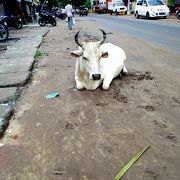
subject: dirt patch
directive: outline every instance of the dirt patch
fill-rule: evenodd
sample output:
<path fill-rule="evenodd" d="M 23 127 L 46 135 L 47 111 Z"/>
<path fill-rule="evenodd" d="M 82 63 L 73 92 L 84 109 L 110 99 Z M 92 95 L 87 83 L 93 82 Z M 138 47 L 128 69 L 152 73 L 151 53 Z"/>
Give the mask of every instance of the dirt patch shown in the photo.
<path fill-rule="evenodd" d="M 129 72 L 128 74 L 124 76 L 118 77 L 113 80 L 113 82 L 110 88 L 110 94 L 112 98 L 122 103 L 128 103 L 128 97 L 121 92 L 125 90 L 122 88 L 126 88 L 128 84 L 128 88 L 129 86 L 133 89 L 135 89 L 135 86 L 141 82 L 142 81 L 154 80 L 153 75 L 152 77 L 151 72 L 138 72 L 132 71 L 134 72 Z M 145 109 L 148 111 L 154 111 L 154 107 L 150 106 L 146 106 Z"/>
<path fill-rule="evenodd" d="M 171 133 L 167 135 L 166 138 L 174 141 L 177 141 L 177 138 L 175 134 Z"/>
<path fill-rule="evenodd" d="M 67 123 L 65 128 L 68 130 L 73 129 L 76 127 L 77 127 L 77 126 L 76 122 L 75 124 L 69 123 Z"/>
<path fill-rule="evenodd" d="M 137 81 L 148 80 L 153 80 L 154 79 L 152 75 L 151 76 L 151 72 L 145 72 L 135 71 L 137 72 L 133 71 L 135 72 L 129 72 L 125 77 L 124 75 L 123 80 L 125 80 L 127 82 Z"/>

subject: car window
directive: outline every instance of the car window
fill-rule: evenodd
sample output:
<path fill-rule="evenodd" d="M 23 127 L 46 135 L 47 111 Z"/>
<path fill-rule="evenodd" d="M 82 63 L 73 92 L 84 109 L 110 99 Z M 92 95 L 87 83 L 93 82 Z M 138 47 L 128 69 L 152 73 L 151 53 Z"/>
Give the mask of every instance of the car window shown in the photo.
<path fill-rule="evenodd" d="M 147 1 L 145 1 L 147 0 L 143 1 L 143 5 L 146 5 L 147 7 Z"/>
<path fill-rule="evenodd" d="M 157 0 L 148 0 L 149 5 L 151 6 L 164 5 L 162 2 L 163 1 Z"/>
<path fill-rule="evenodd" d="M 114 4 L 116 4 L 116 6 L 124 6 L 124 2 L 119 2 Z"/>
<path fill-rule="evenodd" d="M 138 5 L 142 5 L 142 1 L 138 1 L 137 4 Z"/>

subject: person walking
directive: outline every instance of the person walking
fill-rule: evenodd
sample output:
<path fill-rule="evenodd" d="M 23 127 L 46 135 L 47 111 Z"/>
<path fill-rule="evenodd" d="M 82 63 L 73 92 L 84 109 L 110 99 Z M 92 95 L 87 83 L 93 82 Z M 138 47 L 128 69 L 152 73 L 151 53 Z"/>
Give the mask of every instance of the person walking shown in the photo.
<path fill-rule="evenodd" d="M 68 18 L 68 29 L 71 30 L 72 30 L 73 20 L 73 9 L 71 4 L 71 0 L 66 1 L 69 3 L 65 6 L 65 11 Z"/>

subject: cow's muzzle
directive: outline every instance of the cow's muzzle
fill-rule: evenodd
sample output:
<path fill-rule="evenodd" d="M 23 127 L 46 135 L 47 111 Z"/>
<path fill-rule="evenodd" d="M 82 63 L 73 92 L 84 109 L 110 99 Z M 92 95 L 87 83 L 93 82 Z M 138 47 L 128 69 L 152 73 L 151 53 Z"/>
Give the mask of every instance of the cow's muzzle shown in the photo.
<path fill-rule="evenodd" d="M 92 79 L 95 80 L 100 80 L 101 76 L 101 74 L 92 74 Z"/>

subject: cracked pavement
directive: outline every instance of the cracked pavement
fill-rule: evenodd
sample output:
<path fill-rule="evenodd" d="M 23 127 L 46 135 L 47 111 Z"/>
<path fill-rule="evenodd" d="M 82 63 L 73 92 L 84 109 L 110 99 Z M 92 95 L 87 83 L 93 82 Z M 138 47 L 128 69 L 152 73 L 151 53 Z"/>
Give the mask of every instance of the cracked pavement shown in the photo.
<path fill-rule="evenodd" d="M 26 25 L 26 26 L 19 30 L 9 30 L 10 36 L 7 41 L 0 43 L 0 100 L 0 136 L 2 136 L 9 122 L 9 119 L 12 114 L 14 105 L 19 95 L 19 87 L 25 85 L 31 77 L 32 72 L 32 68 L 35 61 L 34 56 L 38 47 L 42 41 L 44 35 L 48 32 L 49 28 L 48 27 L 40 28 L 38 24 L 34 26 L 30 25 Z"/>

